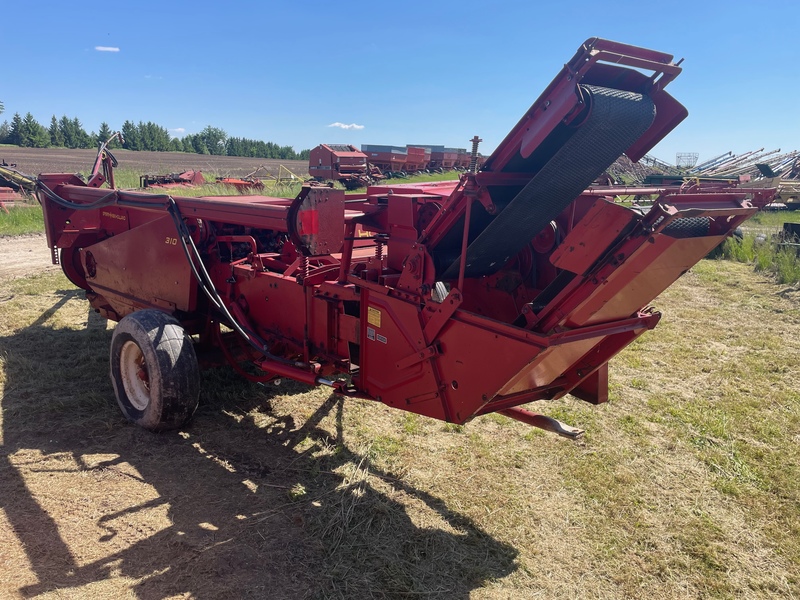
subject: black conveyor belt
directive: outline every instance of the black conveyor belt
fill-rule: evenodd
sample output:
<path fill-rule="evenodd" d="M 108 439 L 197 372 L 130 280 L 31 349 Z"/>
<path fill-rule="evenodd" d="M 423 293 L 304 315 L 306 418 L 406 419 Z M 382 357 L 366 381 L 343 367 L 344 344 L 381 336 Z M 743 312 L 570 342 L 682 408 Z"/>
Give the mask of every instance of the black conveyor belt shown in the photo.
<path fill-rule="evenodd" d="M 566 142 L 511 201 L 468 245 L 465 275 L 471 277 L 494 273 L 499 269 L 578 196 L 649 128 L 655 117 L 655 106 L 649 97 L 641 94 L 595 86 L 581 85 L 583 97 L 588 99 L 591 109 L 587 118 Z M 459 260 L 455 260 L 443 274 L 441 279 L 453 279 L 458 276 Z"/>

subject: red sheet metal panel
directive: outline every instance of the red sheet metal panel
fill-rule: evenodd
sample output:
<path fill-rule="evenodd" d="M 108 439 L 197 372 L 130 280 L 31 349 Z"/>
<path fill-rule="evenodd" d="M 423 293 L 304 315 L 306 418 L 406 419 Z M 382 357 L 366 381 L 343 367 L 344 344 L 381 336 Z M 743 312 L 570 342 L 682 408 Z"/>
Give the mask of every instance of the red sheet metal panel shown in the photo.
<path fill-rule="evenodd" d="M 599 200 L 592 205 L 588 212 L 566 237 L 561 244 L 552 254 L 551 261 L 554 266 L 578 274 L 584 274 L 618 237 L 637 219 L 637 215 L 630 209 L 603 200 Z"/>
<path fill-rule="evenodd" d="M 196 309 L 197 286 L 188 263 L 179 242 L 172 219 L 168 216 L 160 218 L 110 237 L 81 250 L 81 263 L 90 286 L 107 300 L 121 317 L 140 307 L 158 308 L 170 312 L 178 310 L 188 313 Z"/>

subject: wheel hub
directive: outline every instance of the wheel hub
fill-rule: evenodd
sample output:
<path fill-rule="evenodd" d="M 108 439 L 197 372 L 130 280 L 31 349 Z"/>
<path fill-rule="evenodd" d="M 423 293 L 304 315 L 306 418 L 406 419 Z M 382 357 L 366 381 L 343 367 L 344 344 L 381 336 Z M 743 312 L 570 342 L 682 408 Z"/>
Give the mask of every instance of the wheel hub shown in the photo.
<path fill-rule="evenodd" d="M 132 341 L 126 341 L 120 352 L 120 371 L 125 392 L 131 404 L 136 410 L 144 411 L 150 403 L 150 380 L 144 355 L 138 345 Z"/>

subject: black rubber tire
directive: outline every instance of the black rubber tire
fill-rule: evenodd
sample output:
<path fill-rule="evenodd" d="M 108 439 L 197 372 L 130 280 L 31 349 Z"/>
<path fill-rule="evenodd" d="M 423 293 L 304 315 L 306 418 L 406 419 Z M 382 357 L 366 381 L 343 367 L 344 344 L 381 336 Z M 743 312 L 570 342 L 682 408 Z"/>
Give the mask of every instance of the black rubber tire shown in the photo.
<path fill-rule="evenodd" d="M 160 311 L 147 309 L 135 312 L 123 318 L 114 330 L 110 351 L 110 373 L 117 401 L 122 412 L 129 420 L 146 429 L 153 431 L 160 431 L 180 428 L 188 422 L 197 408 L 200 388 L 198 363 L 192 341 L 176 319 Z"/>

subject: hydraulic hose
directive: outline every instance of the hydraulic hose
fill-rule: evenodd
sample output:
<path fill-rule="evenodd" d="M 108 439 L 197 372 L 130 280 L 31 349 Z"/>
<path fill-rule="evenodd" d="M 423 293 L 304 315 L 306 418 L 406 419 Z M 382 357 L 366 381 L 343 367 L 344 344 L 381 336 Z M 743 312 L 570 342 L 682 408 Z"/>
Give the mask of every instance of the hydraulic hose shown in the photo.
<path fill-rule="evenodd" d="M 269 360 L 296 368 L 306 368 L 308 364 L 298 361 L 291 361 L 270 353 L 267 349 L 267 343 L 256 333 L 241 323 L 233 316 L 216 289 L 212 280 L 203 262 L 202 258 L 180 213 L 180 209 L 172 197 L 168 195 L 169 206 L 168 211 L 173 220 L 181 242 L 181 246 L 200 287 L 217 310 L 221 312 L 232 328 L 256 350 Z"/>
<path fill-rule="evenodd" d="M 240 323 L 231 313 L 216 289 L 181 214 L 175 199 L 168 195 L 159 195 L 155 198 L 164 198 L 168 203 L 167 211 L 170 215 L 177 231 L 185 257 L 200 287 L 211 303 L 224 317 L 232 328 L 256 350 L 268 360 L 296 368 L 304 369 L 309 365 L 299 361 L 293 361 L 274 355 L 267 350 L 267 343 L 256 333 Z M 41 181 L 37 181 L 37 187 L 53 202 L 59 206 L 72 210 L 93 210 L 116 203 L 119 199 L 119 190 L 113 190 L 96 201 L 86 204 L 73 202 L 61 197 Z"/>

